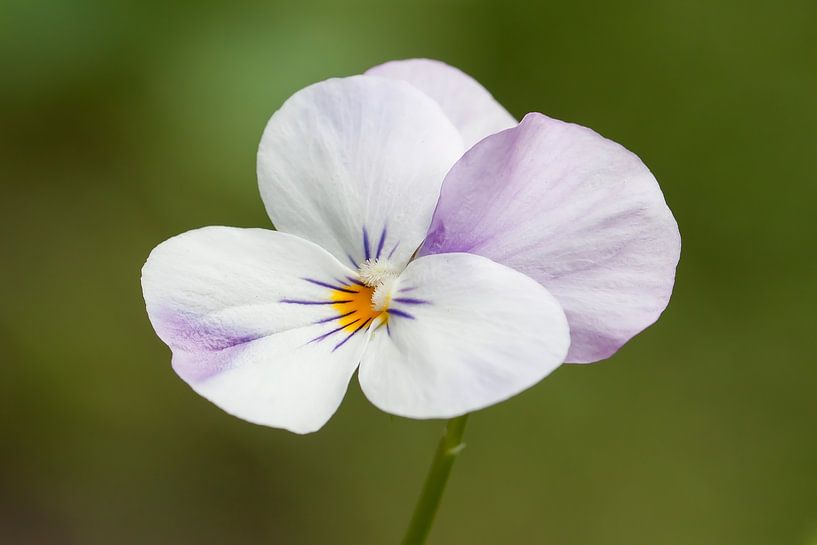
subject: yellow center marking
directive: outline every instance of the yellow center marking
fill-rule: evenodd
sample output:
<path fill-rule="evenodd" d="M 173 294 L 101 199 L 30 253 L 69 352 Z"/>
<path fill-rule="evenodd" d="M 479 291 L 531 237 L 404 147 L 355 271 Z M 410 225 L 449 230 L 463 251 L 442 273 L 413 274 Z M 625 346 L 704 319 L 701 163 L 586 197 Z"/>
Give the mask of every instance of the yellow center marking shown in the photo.
<path fill-rule="evenodd" d="M 365 285 L 351 284 L 343 287 L 345 291 L 333 290 L 330 297 L 335 303 L 331 305 L 339 313 L 339 325 L 344 327 L 346 331 L 354 331 L 361 327 L 368 322 L 372 322 L 384 312 L 372 309 L 372 296 L 374 292 L 374 288 Z M 385 321 L 388 317 L 387 312 L 383 317 Z"/>

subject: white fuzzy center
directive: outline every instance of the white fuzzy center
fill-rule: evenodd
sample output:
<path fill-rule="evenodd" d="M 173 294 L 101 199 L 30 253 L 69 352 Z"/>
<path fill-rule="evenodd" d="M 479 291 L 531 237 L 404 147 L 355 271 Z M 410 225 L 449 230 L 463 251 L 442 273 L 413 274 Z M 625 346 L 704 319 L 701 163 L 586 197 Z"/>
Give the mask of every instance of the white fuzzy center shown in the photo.
<path fill-rule="evenodd" d="M 362 281 L 368 286 L 377 288 L 384 280 L 396 278 L 400 272 L 392 263 L 385 259 L 375 259 L 366 259 L 360 266 L 359 271 L 359 275 Z"/>
<path fill-rule="evenodd" d="M 372 295 L 372 306 L 373 310 L 382 312 L 387 309 L 390 303 L 394 285 L 396 282 L 396 277 L 387 277 L 376 287 Z"/>
<path fill-rule="evenodd" d="M 364 261 L 359 268 L 359 275 L 362 282 L 368 286 L 375 288 L 372 297 L 372 308 L 377 311 L 383 311 L 388 307 L 395 282 L 400 272 L 397 267 L 386 259 L 381 259 L 375 258 Z"/>

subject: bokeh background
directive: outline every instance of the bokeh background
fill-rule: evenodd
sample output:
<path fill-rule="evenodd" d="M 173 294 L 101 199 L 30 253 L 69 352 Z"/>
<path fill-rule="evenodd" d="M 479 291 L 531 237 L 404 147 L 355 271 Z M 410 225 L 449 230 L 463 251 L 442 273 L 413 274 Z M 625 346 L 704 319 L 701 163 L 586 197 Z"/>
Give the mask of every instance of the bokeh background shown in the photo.
<path fill-rule="evenodd" d="M 140 268 L 151 248 L 171 235 L 204 225 L 269 226 L 255 183 L 255 151 L 263 126 L 273 111 L 295 90 L 326 77 L 355 74 L 386 60 L 421 56 L 442 59 L 474 75 L 516 116 L 534 110 L 591 127 L 637 152 L 657 175 L 680 226 L 685 244 L 672 303 L 661 320 L 608 361 L 594 366 L 567 366 L 521 396 L 474 415 L 430 542 L 436 545 L 753 545 L 817 543 L 817 214 L 817 4 L 812 0 L 618 0 L 614 2 L 447 1 L 421 2 L 181 2 L 78 0 L 3 0 L 0 6 L 0 342 L 0 542 L 12 544 L 388 544 L 401 538 L 442 425 L 389 417 L 368 404 L 354 381 L 338 414 L 318 434 L 302 437 L 236 420 L 198 397 L 170 371 L 168 349 L 155 337 L 145 315 L 139 282 Z"/>

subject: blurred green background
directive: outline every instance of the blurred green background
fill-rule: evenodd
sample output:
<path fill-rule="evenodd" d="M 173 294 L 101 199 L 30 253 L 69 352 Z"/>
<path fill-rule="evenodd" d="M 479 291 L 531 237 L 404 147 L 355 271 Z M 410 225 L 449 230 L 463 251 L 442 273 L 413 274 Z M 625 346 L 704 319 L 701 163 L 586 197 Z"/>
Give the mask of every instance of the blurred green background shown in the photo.
<path fill-rule="evenodd" d="M 368 404 L 354 381 L 338 414 L 318 434 L 302 437 L 237 421 L 196 395 L 169 369 L 169 351 L 153 333 L 145 314 L 139 281 L 140 268 L 152 246 L 177 233 L 208 224 L 268 226 L 255 179 L 255 150 L 267 117 L 293 92 L 317 79 L 358 73 L 388 59 L 424 56 L 444 60 L 474 75 L 517 117 L 532 109 L 592 127 L 638 153 L 656 174 L 681 228 L 684 248 L 672 302 L 662 319 L 606 363 L 564 367 L 527 393 L 473 416 L 430 543 L 438 545 L 725 545 L 812 544 L 817 542 L 817 319 L 817 3 L 813 0 L 725 0 L 578 2 L 142 2 L 1 0 L 0 9 L 0 159 L 2 163 L 0 301 L 0 542 L 14 544 L 386 544 L 400 541 L 442 424 L 390 418 Z"/>

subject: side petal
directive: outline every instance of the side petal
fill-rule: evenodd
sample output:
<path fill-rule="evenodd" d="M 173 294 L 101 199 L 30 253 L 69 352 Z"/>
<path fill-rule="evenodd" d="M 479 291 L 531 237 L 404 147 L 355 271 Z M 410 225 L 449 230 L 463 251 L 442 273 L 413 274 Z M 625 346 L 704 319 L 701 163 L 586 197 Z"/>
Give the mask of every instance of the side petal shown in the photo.
<path fill-rule="evenodd" d="M 517 120 L 501 106 L 484 87 L 473 78 L 456 68 L 439 61 L 428 59 L 409 59 L 388 62 L 369 69 L 366 74 L 406 81 L 413 85 L 437 101 L 461 134 L 467 149 L 482 139 L 499 131 L 516 126 Z"/>
<path fill-rule="evenodd" d="M 338 408 L 364 345 L 364 334 L 354 335 L 338 347 L 348 330 L 342 326 L 337 294 L 346 292 L 352 272 L 320 247 L 294 236 L 261 229 L 206 227 L 171 238 L 153 250 L 142 270 L 142 286 L 148 314 L 157 334 L 172 349 L 174 370 L 197 392 L 231 414 L 252 422 L 302 433 L 318 430 Z"/>
<path fill-rule="evenodd" d="M 537 383 L 562 363 L 569 347 L 569 332 L 565 316 L 557 301 L 536 281 L 518 272 L 479 256 L 464 254 L 446 254 L 424 257 L 412 262 L 397 280 L 389 305 L 387 322 L 371 331 L 371 338 L 361 363 L 359 378 L 364 393 L 374 404 L 386 412 L 413 418 L 446 418 L 467 413 L 502 401 Z"/>
<path fill-rule="evenodd" d="M 405 264 L 424 239 L 445 173 L 464 151 L 459 134 L 435 102 L 407 83 L 367 76 L 356 76 L 320 82 L 297 92 L 272 116 L 265 129 L 258 152 L 258 175 L 261 194 L 270 217 L 280 231 L 295 234 L 319 244 L 345 263 L 356 266 L 369 257 L 389 256 L 398 267 Z"/>
<path fill-rule="evenodd" d="M 583 363 L 604 359 L 657 319 L 670 299 L 680 248 L 678 227 L 654 177 L 636 155 L 591 130 L 534 113 L 526 116 L 519 126 L 486 139 L 469 151 L 447 176 L 422 255 L 449 252 L 469 252 L 482 255 L 520 271 L 541 282 L 559 301 L 567 314 L 572 338 L 568 362 Z"/>

